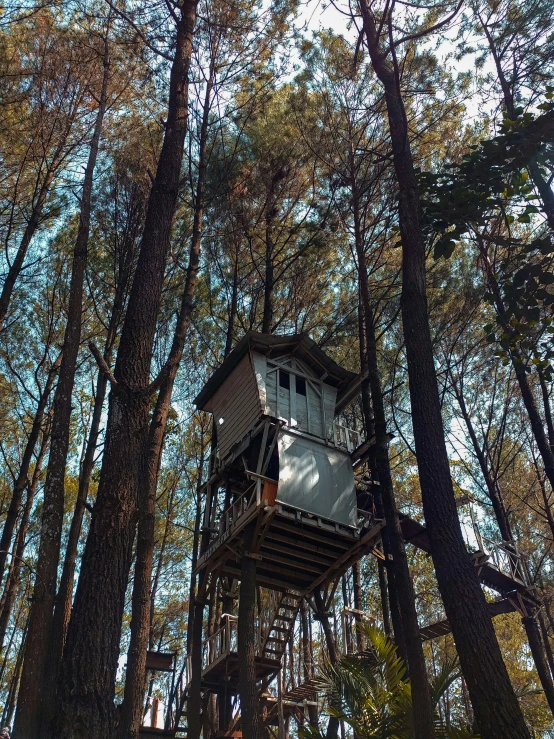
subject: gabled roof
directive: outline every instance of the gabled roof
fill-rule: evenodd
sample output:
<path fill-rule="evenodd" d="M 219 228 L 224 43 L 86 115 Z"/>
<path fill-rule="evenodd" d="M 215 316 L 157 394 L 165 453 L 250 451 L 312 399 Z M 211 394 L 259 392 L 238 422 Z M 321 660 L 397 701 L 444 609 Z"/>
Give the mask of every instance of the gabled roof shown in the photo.
<path fill-rule="evenodd" d="M 321 378 L 327 383 L 336 387 L 338 391 L 337 398 L 337 407 L 344 407 L 355 395 L 360 383 L 360 376 L 343 368 L 331 359 L 306 333 L 300 334 L 279 336 L 254 332 L 248 332 L 239 342 L 208 380 L 194 402 L 200 411 L 204 409 L 209 400 L 246 354 L 251 350 L 267 355 L 278 351 L 280 354 L 288 350 L 304 362 Z"/>

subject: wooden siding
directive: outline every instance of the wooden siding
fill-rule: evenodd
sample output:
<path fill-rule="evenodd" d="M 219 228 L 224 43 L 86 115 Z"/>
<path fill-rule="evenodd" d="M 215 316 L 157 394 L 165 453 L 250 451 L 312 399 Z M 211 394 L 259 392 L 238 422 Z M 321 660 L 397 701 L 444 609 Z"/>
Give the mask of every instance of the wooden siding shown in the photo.
<path fill-rule="evenodd" d="M 296 358 L 288 356 L 267 359 L 263 356 L 254 353 L 253 360 L 259 391 L 261 406 L 267 414 L 286 419 L 288 425 L 322 438 L 332 438 L 332 425 L 335 414 L 335 407 L 337 391 L 334 387 L 319 382 L 312 371 Z M 296 376 L 304 377 L 306 384 L 306 396 L 296 392 Z M 278 372 L 288 372 L 290 389 L 281 387 L 278 383 Z M 325 415 L 325 431 L 323 427 L 323 407 Z M 323 403 L 320 395 L 323 387 Z"/>
<path fill-rule="evenodd" d="M 308 432 L 318 437 L 323 438 L 322 427 L 322 412 L 321 389 L 321 385 L 312 383 L 307 381 L 308 415 Z"/>
<path fill-rule="evenodd" d="M 235 443 L 239 442 L 246 434 L 255 422 L 260 418 L 262 411 L 258 386 L 249 355 L 246 355 L 213 396 L 213 406 L 214 420 L 217 425 L 218 445 L 221 460 L 225 457 Z M 224 419 L 223 423 L 219 424 L 220 418 Z"/>
<path fill-rule="evenodd" d="M 290 400 L 292 384 L 290 374 L 289 375 L 289 388 L 284 388 L 279 385 L 278 388 L 278 400 L 277 413 L 278 417 L 286 419 L 288 426 L 291 422 L 291 404 Z M 282 372 L 287 370 L 278 370 Z"/>
<path fill-rule="evenodd" d="M 305 431 L 309 431 L 308 418 L 307 395 L 301 395 L 296 393 L 295 401 L 296 407 L 296 416 L 297 426 L 300 430 Z M 307 380 L 306 383 L 307 386 Z"/>
<path fill-rule="evenodd" d="M 333 439 L 333 422 L 335 415 L 335 411 L 337 392 L 336 388 L 329 385 L 323 384 L 324 392 L 325 425 L 326 429 L 326 439 Z"/>

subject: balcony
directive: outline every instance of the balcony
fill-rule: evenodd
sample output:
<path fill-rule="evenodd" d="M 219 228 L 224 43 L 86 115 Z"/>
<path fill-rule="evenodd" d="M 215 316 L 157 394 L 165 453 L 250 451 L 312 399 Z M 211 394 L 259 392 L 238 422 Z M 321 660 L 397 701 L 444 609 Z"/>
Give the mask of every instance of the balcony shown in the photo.
<path fill-rule="evenodd" d="M 229 614 L 223 614 L 221 627 L 215 632 L 204 640 L 202 646 L 202 671 L 201 676 L 203 688 L 215 690 L 223 686 L 232 693 L 236 693 L 238 689 L 238 620 L 236 616 Z M 256 623 L 257 629 L 257 637 L 255 643 L 256 678 L 261 679 L 277 672 L 281 665 L 280 660 L 269 658 L 264 655 L 264 645 L 263 630 L 268 627 L 263 620 Z M 191 655 L 187 655 L 186 682 L 190 684 L 192 677 L 192 670 Z"/>
<path fill-rule="evenodd" d="M 354 429 L 349 428 L 345 425 L 340 423 L 335 418 L 332 428 L 332 440 L 335 446 L 351 454 L 362 445 L 362 434 Z"/>

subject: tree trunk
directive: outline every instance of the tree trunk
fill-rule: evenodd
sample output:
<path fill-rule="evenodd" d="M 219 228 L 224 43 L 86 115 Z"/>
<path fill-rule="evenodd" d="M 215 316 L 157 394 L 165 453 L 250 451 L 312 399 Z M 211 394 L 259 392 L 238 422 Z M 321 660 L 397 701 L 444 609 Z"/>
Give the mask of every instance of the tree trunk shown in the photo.
<path fill-rule="evenodd" d="M 393 559 L 389 530 L 385 527 L 382 531 L 382 542 L 385 559 L 386 576 L 384 582 L 388 591 L 387 601 L 392 624 L 392 631 L 398 655 L 408 665 L 406 645 L 399 605 L 397 589 L 393 569 L 386 566 Z M 360 347 L 360 358 L 362 374 L 369 375 L 369 367 L 365 313 L 360 289 L 359 292 L 358 318 Z M 371 440 L 375 435 L 375 430 L 369 382 L 365 381 L 362 385 L 362 407 L 366 438 Z M 377 515 L 381 520 L 385 517 L 381 494 L 379 485 L 373 485 L 372 493 Z M 373 454 L 370 454 L 369 461 L 372 481 L 378 481 L 378 472 Z M 389 634 L 391 633 L 389 624 Z"/>
<path fill-rule="evenodd" d="M 543 423 L 537 408 L 536 402 L 530 386 L 527 374 L 516 356 L 514 366 L 523 401 L 529 417 L 532 431 L 534 437 L 544 466 L 544 470 L 552 488 L 554 491 L 554 453 L 545 434 Z"/>
<path fill-rule="evenodd" d="M 262 324 L 262 333 L 270 334 L 273 321 L 273 303 L 274 275 L 273 252 L 274 248 L 273 239 L 273 211 L 272 206 L 273 200 L 272 196 L 269 196 L 266 215 L 265 236 L 266 243 L 265 260 L 264 289 L 263 317 Z"/>
<path fill-rule="evenodd" d="M 528 168 L 531 179 L 537 190 L 543 206 L 543 210 L 549 226 L 552 231 L 554 231 L 554 194 L 550 185 L 543 176 L 540 168 L 536 161 L 529 162 Z"/>
<path fill-rule="evenodd" d="M 362 603 L 361 565 L 361 561 L 359 560 L 352 565 L 353 587 L 353 594 L 354 608 L 357 610 L 363 610 Z M 356 647 L 358 652 L 361 652 L 365 650 L 365 640 L 364 635 L 358 627 L 355 634 Z"/>
<path fill-rule="evenodd" d="M 542 638 L 544 644 L 547 661 L 549 666 L 551 679 L 554 678 L 554 655 L 550 644 L 548 632 L 545 621 L 540 609 L 538 615 L 538 619 L 540 626 L 541 630 Z"/>
<path fill-rule="evenodd" d="M 475 455 L 476 456 L 487 488 L 487 492 L 493 508 L 502 539 L 506 542 L 513 542 L 513 537 L 509 518 L 501 495 L 496 482 L 492 477 L 487 459 L 483 450 L 479 442 L 463 396 L 463 391 L 458 388 L 453 379 L 452 384 L 467 429 L 471 440 Z"/>
<path fill-rule="evenodd" d="M 42 464 L 48 444 L 49 433 L 43 433 L 40 451 L 35 466 L 32 479 L 28 489 L 26 502 L 16 539 L 13 565 L 6 581 L 2 601 L 2 606 L 0 616 L 0 653 L 2 649 L 9 621 L 16 598 L 21 578 L 21 573 L 26 542 L 26 537 L 29 525 L 30 516 L 42 468 Z M 23 651 L 21 651 L 21 659 L 23 659 Z"/>
<path fill-rule="evenodd" d="M 54 399 L 50 451 L 44 494 L 40 541 L 35 584 L 30 612 L 26 645 L 14 732 L 14 736 L 28 739 L 49 735 L 49 720 L 53 707 L 54 686 L 50 680 L 45 680 L 46 661 L 53 656 L 49 643 L 56 589 L 64 510 L 64 486 L 71 418 L 71 402 L 81 334 L 83 290 L 89 240 L 93 179 L 106 104 L 109 67 L 106 44 L 102 90 L 82 190 L 79 226 L 74 250 L 67 319 L 58 381 Z"/>
<path fill-rule="evenodd" d="M 75 101 L 71 113 L 66 120 L 57 145 L 47 165 L 42 182 L 40 182 L 40 172 L 47 156 L 39 163 L 39 177 L 35 183 L 35 193 L 29 217 L 14 259 L 10 266 L 0 294 L 0 332 L 2 331 L 16 281 L 22 271 L 28 249 L 35 234 L 41 223 L 44 209 L 55 175 L 64 161 L 64 149 L 71 130 L 79 109 L 80 98 Z M 66 78 L 66 83 L 70 79 L 69 74 Z"/>
<path fill-rule="evenodd" d="M 501 87 L 506 112 L 511 119 L 516 118 L 514 95 L 502 68 L 502 56 L 508 49 L 506 46 L 500 54 L 495 44 L 495 41 L 488 27 L 479 13 L 477 13 L 487 40 L 495 66 L 499 83 Z M 531 179 L 537 190 L 541 199 L 545 215 L 550 228 L 554 231 L 554 194 L 549 183 L 545 180 L 537 163 L 533 161 L 529 163 L 528 168 Z M 513 35 L 517 37 L 517 32 Z"/>
<path fill-rule="evenodd" d="M 99 371 L 90 429 L 80 471 L 77 497 L 69 531 L 63 567 L 54 612 L 51 641 L 55 654 L 49 663 L 50 672 L 46 681 L 57 684 L 62 656 L 66 641 L 72 606 L 74 581 L 82 523 L 86 506 L 91 478 L 93 473 L 108 382 L 107 376 Z M 115 288 L 114 300 L 107 332 L 103 356 L 105 362 L 109 366 L 117 336 L 117 330 L 123 309 L 130 276 L 130 261 L 129 257 L 134 239 L 134 233 L 125 234 L 124 240 L 122 265 Z"/>
<path fill-rule="evenodd" d="M 164 374 L 150 428 L 144 463 L 140 473 L 138 489 L 139 501 L 138 533 L 132 603 L 131 637 L 128 653 L 125 689 L 119 734 L 122 739 L 136 739 L 140 728 L 146 675 L 145 670 L 146 656 L 150 631 L 152 573 L 154 548 L 156 491 L 164 437 L 174 383 L 182 355 L 191 317 L 200 258 L 206 167 L 206 151 L 211 95 L 214 79 L 214 63 L 206 87 L 199 150 L 199 168 L 192 235 L 187 273 L 180 311 L 168 360 L 163 370 Z"/>
<path fill-rule="evenodd" d="M 503 541 L 507 543 L 513 543 L 513 536 L 509 518 L 496 482 L 492 477 L 485 455 L 479 443 L 461 391 L 456 386 L 453 381 L 454 390 L 476 454 L 493 508 L 495 516 Z M 536 619 L 530 615 L 522 620 L 528 639 L 528 641 L 542 687 L 550 707 L 553 711 L 554 703 L 554 687 L 545 656 Z"/>
<path fill-rule="evenodd" d="M 245 739 L 260 739 L 259 700 L 256 678 L 256 667 L 255 662 L 257 631 L 255 618 L 256 614 L 256 561 L 250 554 L 254 530 L 251 524 L 244 537 L 244 546 L 245 550 L 241 562 L 241 577 L 239 597 L 237 630 L 238 634 L 239 690 L 242 732 Z"/>
<path fill-rule="evenodd" d="M 546 660 L 542 641 L 536 617 L 532 616 L 527 616 L 522 619 L 533 658 L 539 679 L 552 714 L 554 715 L 554 687 Z"/>
<path fill-rule="evenodd" d="M 232 696 L 228 689 L 227 683 L 218 693 L 218 721 L 220 730 L 227 730 L 232 717 Z M 233 584 L 233 578 L 221 579 L 222 594 L 221 617 L 225 614 L 232 614 L 234 609 L 234 597 L 231 591 Z M 224 621 L 222 617 L 219 624 L 220 629 L 224 625 Z"/>
<path fill-rule="evenodd" d="M 34 419 L 25 448 L 18 475 L 15 481 L 13 492 L 0 540 L 0 583 L 3 578 L 6 560 L 9 551 L 14 529 L 20 509 L 23 493 L 28 484 L 28 476 L 36 444 L 39 438 L 43 423 L 45 410 L 48 400 L 61 359 L 61 353 L 49 372 L 45 386 L 39 397 Z"/>
<path fill-rule="evenodd" d="M 191 670 L 188 679 L 190 683 L 187 700 L 187 739 L 200 739 L 202 725 L 201 706 L 202 642 L 204 605 L 204 601 L 198 594 L 203 591 L 207 571 L 203 570 L 198 574 L 198 591 L 195 593 L 195 576 L 191 574 L 191 578 L 189 597 L 189 613 L 187 633 L 187 652 L 190 657 Z M 203 554 L 209 545 L 209 532 L 204 528 L 200 537 L 201 521 L 201 468 L 199 468 L 199 475 L 196 488 L 197 500 L 196 520 L 191 567 L 191 573 L 196 569 L 198 553 Z M 208 474 L 209 480 L 215 465 L 217 442 L 217 426 L 212 422 L 211 450 Z M 207 517 L 209 521 L 211 501 L 208 497 L 210 490 L 208 485 L 205 504 Z M 203 464 L 203 450 L 201 460 Z"/>
<path fill-rule="evenodd" d="M 387 591 L 387 575 L 386 568 L 382 560 L 378 559 L 377 563 L 378 567 L 378 575 L 380 591 L 383 623 L 383 629 L 386 635 L 391 635 L 390 615 Z"/>
<path fill-rule="evenodd" d="M 314 601 L 316 608 L 316 616 L 320 623 L 323 630 L 330 663 L 335 664 L 340 660 L 340 656 L 337 647 L 335 638 L 330 624 L 328 615 L 325 609 L 325 605 L 321 588 L 317 587 L 314 592 Z M 326 739 L 337 739 L 339 730 L 339 720 L 334 716 L 330 716 L 327 724 Z"/>
<path fill-rule="evenodd" d="M 545 473 L 550 483 L 552 490 L 554 490 L 554 452 L 550 444 L 545 431 L 543 421 L 540 415 L 525 367 L 525 363 L 522 359 L 518 350 L 510 350 L 510 356 L 524 405 L 528 415 L 533 435 L 543 463 Z M 479 246 L 484 267 L 488 286 L 494 297 L 496 310 L 501 317 L 506 313 L 499 285 L 497 281 L 484 244 L 480 242 Z"/>
<path fill-rule="evenodd" d="M 372 309 L 359 210 L 360 204 L 356 182 L 353 177 L 352 198 L 354 214 L 355 245 L 358 264 L 358 274 L 366 337 L 368 379 L 371 393 L 375 436 L 373 458 L 379 486 L 385 517 L 390 552 L 389 569 L 394 572 L 407 659 L 407 665 L 411 680 L 413 699 L 418 708 L 414 713 L 414 734 L 417 739 L 432 739 L 434 735 L 434 715 L 425 661 L 418 623 L 413 584 L 410 573 L 395 498 L 389 461 L 387 428 L 377 355 L 374 314 Z"/>
<path fill-rule="evenodd" d="M 191 739 L 199 739 L 202 727 L 201 698 L 202 649 L 202 642 L 204 607 L 204 601 L 196 595 L 194 602 L 191 635 L 191 672 L 187 703 L 187 737 Z M 199 589 L 206 574 L 204 570 L 198 575 Z M 190 628 L 190 617 L 189 619 L 189 630 Z"/>
<path fill-rule="evenodd" d="M 302 598 L 300 609 L 300 617 L 302 633 L 303 664 L 304 676 L 304 681 L 309 681 L 314 677 L 313 664 L 313 660 L 311 638 L 306 601 Z M 316 706 L 308 706 L 308 711 L 309 723 L 316 728 L 318 728 L 318 715 Z"/>
<path fill-rule="evenodd" d="M 434 363 L 426 292 L 425 247 L 420 218 L 420 203 L 409 138 L 406 114 L 400 92 L 398 75 L 383 52 L 376 22 L 367 0 L 360 0 L 364 30 L 373 67 L 384 88 L 396 176 L 399 188 L 399 216 L 403 258 L 402 315 L 407 357 L 413 428 L 424 511 L 439 588 L 457 647 L 463 673 L 467 683 L 481 735 L 487 739 L 529 739 L 529 732 L 505 667 L 478 577 L 465 546 L 458 517 L 443 429 L 440 399 Z"/>
<path fill-rule="evenodd" d="M 15 667 L 13 674 L 7 699 L 2 716 L 2 726 L 10 726 L 12 722 L 17 703 L 18 691 L 20 685 L 26 639 L 26 628 L 18 654 Z"/>
<path fill-rule="evenodd" d="M 55 173 L 57 167 L 53 164 L 49 166 L 35 202 L 31 211 L 29 219 L 27 223 L 14 259 L 10 266 L 0 294 L 0 331 L 2 330 L 8 310 L 16 281 L 23 269 L 23 264 L 29 247 L 35 233 L 39 226 L 46 201 Z"/>
<path fill-rule="evenodd" d="M 538 373 L 540 384 L 544 411 L 548 435 L 549 444 L 554 453 L 554 425 L 553 421 L 549 395 L 547 386 L 543 371 L 539 367 Z"/>
<path fill-rule="evenodd" d="M 238 301 L 238 245 L 236 251 L 233 272 L 233 277 L 231 301 L 229 309 L 229 313 L 224 354 L 225 358 L 229 354 L 232 348 L 233 344 Z"/>
<path fill-rule="evenodd" d="M 78 739 L 94 735 L 109 735 L 112 723 L 114 690 L 119 654 L 119 643 L 125 594 L 131 561 L 136 522 L 138 471 L 147 438 L 151 394 L 148 390 L 151 360 L 171 231 L 177 202 L 188 111 L 188 78 L 196 13 L 196 1 L 187 0 L 180 7 L 181 17 L 177 25 L 175 53 L 171 69 L 168 112 L 160 158 L 148 202 L 139 257 L 122 332 L 111 391 L 105 445 L 97 499 L 92 514 L 63 661 L 59 704 L 59 739 Z"/>
<path fill-rule="evenodd" d="M 191 566 L 191 573 L 196 569 L 198 554 L 200 543 L 200 533 L 202 517 L 201 496 L 201 492 L 203 475 L 202 475 L 204 464 L 204 438 L 202 433 L 201 440 L 201 452 L 196 485 L 196 500 L 195 525 L 193 535 L 193 540 Z M 189 621 L 187 629 L 187 654 L 189 654 L 191 649 L 192 627 L 192 616 L 195 593 L 196 580 L 195 576 L 191 574 L 191 577 L 189 589 Z"/>

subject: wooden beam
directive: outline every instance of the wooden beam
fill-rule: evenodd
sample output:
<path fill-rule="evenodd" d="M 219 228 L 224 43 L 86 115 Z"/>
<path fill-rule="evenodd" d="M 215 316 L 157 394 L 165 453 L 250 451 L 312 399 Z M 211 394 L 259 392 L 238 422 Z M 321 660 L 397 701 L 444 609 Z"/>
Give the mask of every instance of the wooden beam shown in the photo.
<path fill-rule="evenodd" d="M 263 561 L 266 565 L 270 564 L 274 561 L 281 564 L 292 567 L 297 563 L 291 558 L 287 558 L 274 554 L 267 554 L 263 556 Z M 303 560 L 299 565 L 307 571 L 310 571 L 319 574 L 321 573 L 321 567 L 314 567 L 313 564 L 309 564 Z"/>
<path fill-rule="evenodd" d="M 320 584 L 331 579 L 335 574 L 338 578 L 343 565 L 349 566 L 350 562 L 356 561 L 362 555 L 360 551 L 365 548 L 369 549 L 373 547 L 376 541 L 381 535 L 381 530 L 384 526 L 384 522 L 380 522 L 377 526 L 375 526 L 362 537 L 356 545 L 342 555 L 336 562 L 332 564 L 327 573 L 318 578 L 312 585 L 312 589 L 316 587 Z"/>
<path fill-rule="evenodd" d="M 304 559 L 309 562 L 317 562 L 327 567 L 332 563 L 327 559 L 313 552 L 310 552 L 309 549 L 303 550 L 296 550 L 274 542 L 267 536 L 263 544 L 263 550 L 267 550 L 274 551 L 295 556 L 300 559 Z"/>
<path fill-rule="evenodd" d="M 260 572 L 259 567 L 256 576 L 257 583 L 269 589 L 285 592 L 291 589 L 296 589 L 301 591 L 305 588 L 307 584 L 304 579 L 296 578 L 296 581 L 293 582 L 290 578 L 285 580 L 275 574 L 268 575 Z M 241 574 L 240 568 L 229 565 L 225 565 L 222 571 L 226 574 L 230 575 L 234 578 L 240 580 Z M 283 570 L 286 574 L 291 575 L 291 570 Z"/>
<path fill-rule="evenodd" d="M 274 522 L 275 527 L 295 534 L 308 537 L 316 541 L 342 549 L 344 551 L 349 550 L 358 540 L 354 536 L 350 542 L 343 539 L 333 538 L 330 531 L 328 536 L 325 536 L 319 533 L 310 530 L 310 527 L 300 529 L 297 527 L 282 520 L 277 516 Z"/>
<path fill-rule="evenodd" d="M 305 550 L 311 554 L 315 552 L 318 555 L 329 559 L 329 565 L 337 558 L 337 551 L 332 551 L 319 545 L 315 545 L 308 541 L 300 539 L 277 533 L 273 527 L 268 533 L 266 537 L 266 541 L 270 540 L 279 542 L 288 546 L 293 546 L 297 548 Z"/>

